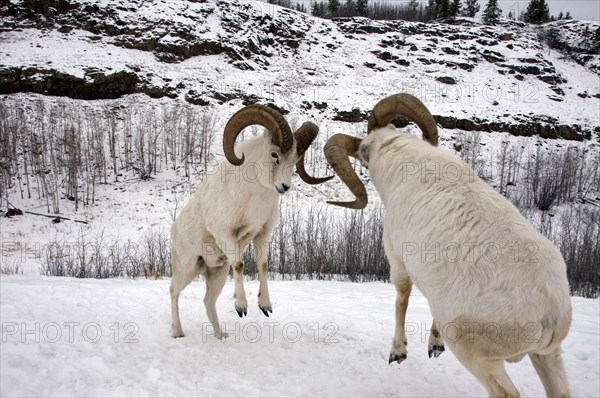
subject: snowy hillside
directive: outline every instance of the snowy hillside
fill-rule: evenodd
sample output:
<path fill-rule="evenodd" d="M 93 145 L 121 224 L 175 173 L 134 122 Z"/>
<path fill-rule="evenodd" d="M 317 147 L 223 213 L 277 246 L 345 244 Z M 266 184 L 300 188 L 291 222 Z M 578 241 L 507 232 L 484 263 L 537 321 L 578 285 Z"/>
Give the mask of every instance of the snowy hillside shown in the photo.
<path fill-rule="evenodd" d="M 589 138 L 600 125 L 600 83 L 597 73 L 544 46 L 531 26 L 510 22 L 495 28 L 466 20 L 455 24 L 371 21 L 363 18 L 325 20 L 258 1 L 223 0 L 198 2 L 184 1 L 91 1 L 76 0 L 44 10 L 29 10 L 20 2 L 7 2 L 1 8 L 0 94 L 25 91 L 87 99 L 107 99 L 133 93 L 144 93 L 152 97 L 179 98 L 200 105 L 228 103 L 233 106 L 257 101 L 273 104 L 287 112 L 308 115 L 318 121 L 337 120 L 359 122 L 383 95 L 403 91 L 414 92 L 439 116 L 442 127 L 470 130 L 510 131 L 518 135 L 530 135 L 532 131 L 548 137 L 560 136 L 568 139 Z M 593 32 L 598 23 L 589 22 Z"/>

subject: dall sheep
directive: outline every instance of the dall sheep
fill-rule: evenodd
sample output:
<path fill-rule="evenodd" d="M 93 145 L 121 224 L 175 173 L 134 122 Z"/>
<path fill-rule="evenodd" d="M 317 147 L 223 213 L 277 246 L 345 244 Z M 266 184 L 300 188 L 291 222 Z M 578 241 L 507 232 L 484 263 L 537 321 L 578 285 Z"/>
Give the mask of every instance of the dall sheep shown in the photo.
<path fill-rule="evenodd" d="M 397 94 L 380 101 L 374 108 L 368 121 L 368 135 L 363 140 L 338 133 L 329 139 L 324 149 L 327 160 L 356 198 L 353 202 L 328 202 L 359 210 L 367 205 L 367 192 L 351 166 L 348 156 L 355 157 L 366 167 L 385 207 L 383 240 L 390 267 L 390 279 L 397 291 L 395 332 L 389 362 L 402 362 L 407 356 L 404 323 L 409 297 L 413 282 L 428 300 L 435 321 L 429 341 L 429 353 L 439 355 L 446 343 L 462 364 L 484 385 L 490 396 L 519 396 L 518 392 L 504 369 L 504 361 L 516 362 L 528 354 L 549 396 L 569 396 L 568 384 L 561 356 L 561 343 L 567 334 L 571 323 L 571 305 L 565 263 L 558 249 L 532 227 L 514 206 L 482 180 L 454 154 L 436 147 L 438 140 L 437 124 L 428 109 L 416 98 L 407 94 Z M 398 131 L 389 123 L 398 115 L 408 117 L 423 130 L 424 141 Z"/>
<path fill-rule="evenodd" d="M 279 219 L 279 197 L 291 188 L 294 164 L 302 180 L 310 184 L 323 183 L 332 177 L 315 178 L 308 175 L 304 168 L 304 154 L 318 134 L 318 126 L 307 121 L 293 135 L 285 118 L 278 111 L 265 106 L 251 105 L 241 109 L 230 118 L 224 130 L 223 149 L 227 160 L 220 163 L 216 172 L 209 175 L 182 210 L 171 227 L 172 249 L 172 277 L 170 289 L 172 308 L 172 337 L 184 336 L 180 321 L 178 303 L 180 292 L 198 275 L 203 274 L 207 285 L 204 300 L 208 318 L 218 339 L 228 336 L 220 327 L 215 305 L 226 281 L 230 266 L 234 268 L 235 292 L 235 308 L 240 318 L 247 314 L 247 302 L 243 284 L 243 273 L 244 267 L 241 256 L 249 242 L 253 241 L 259 273 L 258 306 L 267 317 L 272 310 L 267 283 L 268 260 L 268 247 L 272 232 Z M 245 140 L 234 149 L 236 139 L 243 129 L 251 125 L 260 125 L 266 128 L 265 135 Z"/>

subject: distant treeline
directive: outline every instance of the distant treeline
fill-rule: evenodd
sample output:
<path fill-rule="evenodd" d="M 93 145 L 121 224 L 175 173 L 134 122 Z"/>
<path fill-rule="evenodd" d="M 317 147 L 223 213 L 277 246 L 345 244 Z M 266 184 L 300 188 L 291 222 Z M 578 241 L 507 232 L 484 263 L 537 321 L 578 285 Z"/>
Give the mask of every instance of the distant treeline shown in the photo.
<path fill-rule="evenodd" d="M 411 0 L 396 2 L 381 0 L 327 0 L 310 2 L 310 9 L 302 2 L 290 0 L 268 0 L 269 3 L 295 9 L 301 12 L 308 13 L 314 16 L 324 18 L 354 17 L 359 16 L 377 20 L 401 20 L 426 22 L 439 19 L 450 19 L 458 17 L 475 17 L 480 10 L 479 0 L 429 0 L 426 4 L 418 0 Z M 520 11 L 514 6 L 508 10 L 507 18 L 514 19 L 534 24 L 538 24 L 555 20 L 572 19 L 570 12 L 560 12 L 558 16 L 550 15 L 546 0 L 531 0 L 525 9 Z M 489 0 L 483 10 L 482 17 L 486 23 L 497 23 L 503 12 L 498 4 L 498 0 Z"/>

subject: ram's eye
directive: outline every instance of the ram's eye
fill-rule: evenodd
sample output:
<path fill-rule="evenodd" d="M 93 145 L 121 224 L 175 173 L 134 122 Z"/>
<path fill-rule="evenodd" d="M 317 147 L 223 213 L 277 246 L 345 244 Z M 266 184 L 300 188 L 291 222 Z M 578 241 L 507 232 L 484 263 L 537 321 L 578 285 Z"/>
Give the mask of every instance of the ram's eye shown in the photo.
<path fill-rule="evenodd" d="M 279 163 L 279 155 L 275 152 L 273 152 L 272 151 L 271 156 L 277 163 L 278 165 Z"/>

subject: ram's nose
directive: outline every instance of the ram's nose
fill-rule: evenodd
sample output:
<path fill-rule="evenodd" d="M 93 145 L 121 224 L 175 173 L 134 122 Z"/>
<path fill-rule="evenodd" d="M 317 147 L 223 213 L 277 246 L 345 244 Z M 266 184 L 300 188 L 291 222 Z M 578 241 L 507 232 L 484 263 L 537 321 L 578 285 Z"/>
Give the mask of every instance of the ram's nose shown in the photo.
<path fill-rule="evenodd" d="M 287 192 L 291 187 L 290 185 L 283 183 L 285 184 L 281 184 L 281 186 L 276 186 L 277 191 L 281 194 L 283 194 Z"/>

